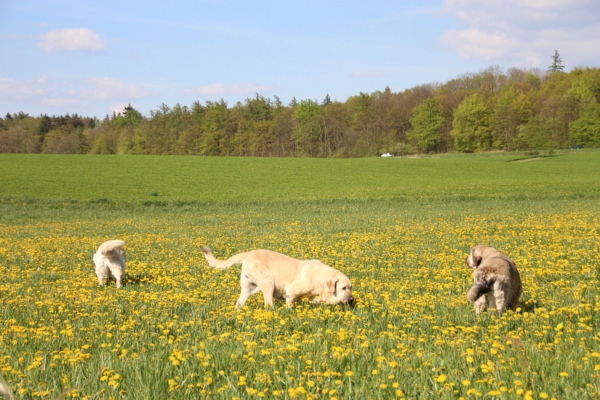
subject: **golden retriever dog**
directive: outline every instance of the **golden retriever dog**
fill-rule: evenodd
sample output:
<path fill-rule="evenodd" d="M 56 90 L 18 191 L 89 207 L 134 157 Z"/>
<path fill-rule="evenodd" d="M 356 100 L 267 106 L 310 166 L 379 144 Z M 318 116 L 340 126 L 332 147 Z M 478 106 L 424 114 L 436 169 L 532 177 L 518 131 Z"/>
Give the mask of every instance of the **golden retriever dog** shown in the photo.
<path fill-rule="evenodd" d="M 352 285 L 348 277 L 339 271 L 317 260 L 297 260 L 283 254 L 267 250 L 255 250 L 238 254 L 226 260 L 217 260 L 208 247 L 202 245 L 202 250 L 210 266 L 220 270 L 224 270 L 235 264 L 242 264 L 241 273 L 241 293 L 236 305 L 237 309 L 243 307 L 249 297 L 257 292 L 262 291 L 265 305 L 273 307 L 273 298 L 285 299 L 287 307 L 302 298 L 308 298 L 314 302 L 333 304 L 348 304 L 354 301 L 351 291 Z"/>
<path fill-rule="evenodd" d="M 494 248 L 487 245 L 474 246 L 466 260 L 467 266 L 473 269 L 473 273 L 474 283 L 467 293 L 467 299 L 473 303 L 477 315 L 483 312 L 489 304 L 491 308 L 495 307 L 498 314 L 502 313 L 507 306 L 514 310 L 519 306 L 519 299 L 522 294 L 522 287 L 519 273 L 513 260 L 504 254 Z"/>
<path fill-rule="evenodd" d="M 95 264 L 95 272 L 98 278 L 100 285 L 103 285 L 105 280 L 111 278 L 115 279 L 117 288 L 121 288 L 125 271 L 126 259 L 126 254 L 123 247 L 126 243 L 122 240 L 110 240 L 101 244 L 97 251 L 93 256 L 93 260 Z"/>

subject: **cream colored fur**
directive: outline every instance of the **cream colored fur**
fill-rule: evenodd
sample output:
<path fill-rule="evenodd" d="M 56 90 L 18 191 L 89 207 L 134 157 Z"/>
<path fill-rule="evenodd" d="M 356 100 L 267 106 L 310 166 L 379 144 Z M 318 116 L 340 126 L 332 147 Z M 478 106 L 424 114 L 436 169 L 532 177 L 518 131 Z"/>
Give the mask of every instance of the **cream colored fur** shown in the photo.
<path fill-rule="evenodd" d="M 105 280 L 111 278 L 115 279 L 117 288 L 121 288 L 125 271 L 126 259 L 126 254 L 123 247 L 126 243 L 122 240 L 110 240 L 103 243 L 98 249 L 93 258 L 95 265 L 95 272 L 98 278 L 100 285 L 103 285 Z"/>
<path fill-rule="evenodd" d="M 467 297 L 473 304 L 477 315 L 485 310 L 487 306 L 495 307 L 498 314 L 502 313 L 507 306 L 514 310 L 519 306 L 519 300 L 522 293 L 522 286 L 519 273 L 513 260 L 504 254 L 494 248 L 487 245 L 479 245 L 472 248 L 471 252 L 466 260 L 467 266 L 473 269 L 473 273 L 474 283 L 467 293 Z"/>
<path fill-rule="evenodd" d="M 0 395 L 4 397 L 5 399 L 10 400 L 14 399 L 14 397 L 8 385 L 0 375 Z"/>
<path fill-rule="evenodd" d="M 248 298 L 259 291 L 263 292 L 264 304 L 273 307 L 273 298 L 284 299 L 288 307 L 301 298 L 308 298 L 314 301 L 331 304 L 350 303 L 354 301 L 351 291 L 352 285 L 348 277 L 339 271 L 317 260 L 297 260 L 283 254 L 267 250 L 255 250 L 235 255 L 224 261 L 216 259 L 208 247 L 202 245 L 202 250 L 210 266 L 214 268 L 222 270 L 236 264 L 242 264 L 241 275 L 241 293 L 236 305 L 237 309 L 243 307 Z"/>

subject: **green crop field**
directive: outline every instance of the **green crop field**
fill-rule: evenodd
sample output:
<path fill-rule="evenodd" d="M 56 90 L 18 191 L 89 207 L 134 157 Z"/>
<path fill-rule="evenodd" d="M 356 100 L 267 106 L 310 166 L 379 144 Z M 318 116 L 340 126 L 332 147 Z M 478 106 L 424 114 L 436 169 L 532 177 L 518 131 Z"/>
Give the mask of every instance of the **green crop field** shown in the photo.
<path fill-rule="evenodd" d="M 458 197 L 464 196 L 477 198 L 591 195 L 596 197 L 600 192 L 600 181 L 591 178 L 597 176 L 600 163 L 600 152 L 579 152 L 575 151 L 527 162 L 513 162 L 522 159 L 522 155 L 514 155 L 408 158 L 317 159 L 150 156 L 28 155 L 0 154 L 1 188 L 0 196 L 10 196 L 49 199 L 136 201 L 143 200 L 225 202 L 397 198 Z"/>
<path fill-rule="evenodd" d="M 0 155 L 0 373 L 17 399 L 43 398 L 128 399 L 253 398 L 308 399 L 456 399 L 591 399 L 600 397 L 600 289 L 600 151 L 566 151 L 536 160 L 515 162 L 528 156 L 519 153 L 411 158 L 306 159 L 121 156 Z M 261 293 L 254 295 L 241 311 L 234 308 L 239 292 L 239 265 L 223 272 L 210 269 L 198 248 L 208 244 L 219 259 L 254 248 L 268 248 L 298 258 L 318 258 L 351 277 L 356 307 L 315 305 L 302 301 L 289 311 L 281 301 L 272 309 L 264 308 Z M 525 287 L 520 309 L 497 316 L 490 312 L 477 317 L 465 294 L 473 280 L 464 260 L 471 246 L 488 242 L 515 259 Z M 91 257 L 101 242 L 116 238 L 125 239 L 128 258 L 124 288 L 116 289 L 114 283 L 99 288 Z"/>

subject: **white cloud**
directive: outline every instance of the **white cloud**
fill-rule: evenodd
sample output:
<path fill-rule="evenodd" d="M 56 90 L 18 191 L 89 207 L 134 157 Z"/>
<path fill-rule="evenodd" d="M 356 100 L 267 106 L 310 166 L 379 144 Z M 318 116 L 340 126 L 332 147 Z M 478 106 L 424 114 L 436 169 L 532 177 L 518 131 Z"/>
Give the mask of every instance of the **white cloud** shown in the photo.
<path fill-rule="evenodd" d="M 353 78 L 377 78 L 382 76 L 383 75 L 381 71 L 357 71 L 351 74 L 352 79 Z"/>
<path fill-rule="evenodd" d="M 95 99 L 100 100 L 138 99 L 157 95 L 158 94 L 139 85 L 122 81 L 116 79 L 104 77 L 86 79 L 85 82 L 93 87 L 93 89 L 85 89 L 85 93 Z"/>
<path fill-rule="evenodd" d="M 0 78 L 0 100 L 13 101 L 25 101 L 31 99 L 38 98 L 47 94 L 51 90 L 52 86 L 45 77 L 40 77 L 35 79 L 21 81 L 7 78 Z"/>
<path fill-rule="evenodd" d="M 58 80 L 44 76 L 27 80 L 19 80 L 0 77 L 0 105 L 4 104 L 9 106 L 18 108 L 24 105 L 30 108 L 37 108 L 50 113 L 81 113 L 96 108 L 101 105 L 107 110 L 121 112 L 125 106 L 134 100 L 138 100 L 155 97 L 159 94 L 141 85 L 104 77 L 91 78 L 84 80 L 75 79 L 70 81 Z"/>
<path fill-rule="evenodd" d="M 216 83 L 214 84 L 199 86 L 194 86 L 184 89 L 179 92 L 179 95 L 184 96 L 200 96 L 210 98 L 216 98 L 228 95 L 234 95 L 242 97 L 245 96 L 251 96 L 257 93 L 261 94 L 271 92 L 275 90 L 274 86 L 263 85 L 247 83 L 229 84 Z"/>
<path fill-rule="evenodd" d="M 593 0 L 444 0 L 444 12 L 454 16 L 462 26 L 461 29 L 448 30 L 439 37 L 441 42 L 464 58 L 474 58 L 489 61 L 511 63 L 518 65 L 545 69 L 551 62 L 551 58 L 555 49 L 559 51 L 566 66 L 571 67 L 583 65 L 600 65 L 600 57 L 591 49 L 600 48 L 600 23 L 597 17 L 600 13 L 600 2 Z"/>
<path fill-rule="evenodd" d="M 78 100 L 74 98 L 73 98 L 54 97 L 56 98 L 44 98 L 41 100 L 41 104 L 55 108 L 63 107 L 68 106 L 72 106 L 78 104 Z"/>
<path fill-rule="evenodd" d="M 99 34 L 87 28 L 65 28 L 63 29 L 56 29 L 41 35 L 39 42 L 37 43 L 38 47 L 47 52 L 67 52 L 82 51 L 90 53 L 96 53 L 104 51 L 107 46 L 107 42 L 101 38 Z"/>

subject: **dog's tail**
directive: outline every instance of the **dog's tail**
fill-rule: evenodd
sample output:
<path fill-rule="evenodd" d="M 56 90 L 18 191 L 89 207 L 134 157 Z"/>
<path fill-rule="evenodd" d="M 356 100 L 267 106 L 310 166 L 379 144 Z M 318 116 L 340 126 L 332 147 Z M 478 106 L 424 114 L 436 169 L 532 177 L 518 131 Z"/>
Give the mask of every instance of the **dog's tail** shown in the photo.
<path fill-rule="evenodd" d="M 105 242 L 99 247 L 98 252 L 103 255 L 109 258 L 116 256 L 120 253 L 123 248 L 125 241 L 121 240 L 110 240 Z"/>
<path fill-rule="evenodd" d="M 240 253 L 231 257 L 226 260 L 219 260 L 214 257 L 210 248 L 206 246 L 202 246 L 201 249 L 205 256 L 210 266 L 216 269 L 223 270 L 228 268 L 236 264 L 241 264 L 246 257 L 247 253 Z"/>

